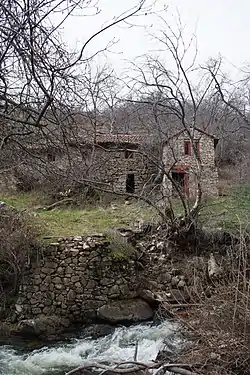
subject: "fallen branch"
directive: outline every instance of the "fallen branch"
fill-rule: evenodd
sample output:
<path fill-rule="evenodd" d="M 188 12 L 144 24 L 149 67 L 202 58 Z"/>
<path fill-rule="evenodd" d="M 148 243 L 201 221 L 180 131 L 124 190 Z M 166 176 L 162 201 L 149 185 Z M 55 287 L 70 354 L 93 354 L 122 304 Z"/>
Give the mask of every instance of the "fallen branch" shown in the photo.
<path fill-rule="evenodd" d="M 73 201 L 73 198 L 66 198 L 64 199 L 63 199 L 50 205 L 43 208 L 44 211 L 48 211 L 60 206 L 66 203 L 69 203 Z"/>
<path fill-rule="evenodd" d="M 176 374 L 183 375 L 199 375 L 185 368 L 191 368 L 191 366 L 186 364 L 164 364 L 159 369 L 160 363 L 156 363 L 146 364 L 139 362 L 133 361 L 125 362 L 119 363 L 114 367 L 108 366 L 102 363 L 93 363 L 85 364 L 74 369 L 66 373 L 65 375 L 72 375 L 80 371 L 92 368 L 103 370 L 100 374 L 104 374 L 107 372 L 117 374 L 129 374 L 133 372 L 137 372 L 143 370 L 154 369 L 159 368 L 155 373 L 155 375 L 165 374 L 165 371 L 170 371 Z M 120 367 L 123 366 L 127 366 L 132 364 L 135 366 L 129 367 Z"/>
<path fill-rule="evenodd" d="M 99 363 L 95 363 L 93 364 L 89 364 L 80 366 L 66 373 L 65 375 L 71 375 L 76 373 L 76 372 L 91 368 L 93 368 L 105 370 L 103 373 L 107 371 L 110 372 L 117 374 L 128 374 L 132 372 L 136 372 L 149 367 L 145 366 L 147 365 L 142 366 L 141 364 L 134 367 L 121 368 L 115 367 L 117 368 L 110 367 Z"/>

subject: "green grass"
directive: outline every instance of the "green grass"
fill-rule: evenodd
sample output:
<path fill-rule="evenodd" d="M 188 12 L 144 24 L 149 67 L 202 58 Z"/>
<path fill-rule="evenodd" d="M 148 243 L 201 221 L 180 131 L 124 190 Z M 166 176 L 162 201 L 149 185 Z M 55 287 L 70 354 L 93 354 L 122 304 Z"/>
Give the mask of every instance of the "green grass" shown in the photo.
<path fill-rule="evenodd" d="M 18 209 L 30 209 L 38 207 L 39 205 L 42 206 L 46 201 L 46 197 L 44 197 L 41 193 L 37 192 L 31 192 L 29 193 L 14 193 L 10 194 L 6 193 L 0 194 L 0 200 L 3 200 L 6 204 L 14 207 Z"/>
<path fill-rule="evenodd" d="M 30 214 L 32 219 L 38 226 L 42 237 L 55 237 L 71 235 L 81 235 L 99 232 L 107 232 L 110 228 L 126 227 L 131 226 L 140 220 L 151 220 L 156 221 L 158 217 L 155 211 L 143 203 L 137 202 L 127 205 L 122 202 L 117 202 L 104 208 L 100 207 L 84 208 L 76 208 L 72 207 L 56 209 L 49 211 L 44 211 L 38 208 L 44 206 L 49 199 L 39 193 L 30 193 L 0 194 L 0 200 L 4 201 L 9 205 L 25 210 Z M 206 227 L 213 228 L 222 228 L 228 230 L 249 229 L 250 215 L 250 186 L 240 186 L 231 191 L 230 195 L 204 201 L 202 209 L 200 213 L 200 220 Z M 178 212 L 180 206 L 179 202 L 175 204 Z"/>
<path fill-rule="evenodd" d="M 203 224 L 208 227 L 219 227 L 224 229 L 233 231 L 241 229 L 244 230 L 250 230 L 250 185 L 243 185 L 233 189 L 228 196 L 223 197 L 219 197 L 215 199 L 207 201 L 203 203 L 203 207 L 200 213 L 200 219 Z"/>
<path fill-rule="evenodd" d="M 71 208 L 73 209 L 58 209 L 51 211 L 44 211 L 39 213 L 39 218 L 46 226 L 48 235 L 57 236 L 77 234 L 87 234 L 99 232 L 106 232 L 109 228 L 128 227 L 136 221 L 140 219 L 149 219 L 153 218 L 154 214 L 151 209 L 147 209 L 137 204 L 126 206 L 123 204 L 118 204 L 116 209 L 109 208 L 105 209 L 101 208 L 97 208 L 86 210 Z"/>
<path fill-rule="evenodd" d="M 71 207 L 54 209 L 50 211 L 44 211 L 40 208 L 44 207 L 44 202 L 49 201 L 46 197 L 38 193 L 16 193 L 14 194 L 0 194 L 0 200 L 4 201 L 9 205 L 19 209 L 24 210 L 31 214 L 32 218 L 39 228 L 42 237 L 57 237 L 71 235 L 81 235 L 95 233 L 102 233 L 107 231 L 111 228 L 126 227 L 133 225 L 136 221 L 143 220 L 156 220 L 157 216 L 154 210 L 138 201 L 126 206 L 123 202 L 117 202 L 105 208 L 99 207 L 94 207 L 86 209 Z"/>

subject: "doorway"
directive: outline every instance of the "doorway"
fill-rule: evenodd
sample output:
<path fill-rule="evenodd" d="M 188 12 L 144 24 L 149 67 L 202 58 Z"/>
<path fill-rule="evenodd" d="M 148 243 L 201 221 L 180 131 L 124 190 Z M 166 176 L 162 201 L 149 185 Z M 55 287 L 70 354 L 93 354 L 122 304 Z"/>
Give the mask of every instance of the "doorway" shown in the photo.
<path fill-rule="evenodd" d="M 184 172 L 172 172 L 172 179 L 174 180 L 178 187 L 181 193 L 187 197 L 189 196 L 188 178 L 188 174 Z M 173 191 L 172 193 L 174 197 L 179 197 L 178 193 L 173 185 Z"/>
<path fill-rule="evenodd" d="M 135 192 L 135 175 L 133 174 L 128 174 L 126 180 L 126 192 L 132 194 Z"/>

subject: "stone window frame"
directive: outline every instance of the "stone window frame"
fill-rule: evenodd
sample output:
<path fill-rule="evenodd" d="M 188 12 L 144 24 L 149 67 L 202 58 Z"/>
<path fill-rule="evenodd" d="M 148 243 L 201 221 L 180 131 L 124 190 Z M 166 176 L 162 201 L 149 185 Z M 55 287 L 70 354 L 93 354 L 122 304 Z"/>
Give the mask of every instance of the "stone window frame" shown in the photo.
<path fill-rule="evenodd" d="M 189 140 L 184 140 L 184 155 L 189 156 L 193 155 L 192 154 L 191 148 L 192 149 L 191 145 L 191 141 Z M 194 139 L 193 143 L 195 148 L 197 149 L 198 155 L 200 155 L 200 140 L 198 139 Z"/>
<path fill-rule="evenodd" d="M 191 141 L 189 140 L 184 140 L 184 155 L 189 156 L 191 156 Z"/>

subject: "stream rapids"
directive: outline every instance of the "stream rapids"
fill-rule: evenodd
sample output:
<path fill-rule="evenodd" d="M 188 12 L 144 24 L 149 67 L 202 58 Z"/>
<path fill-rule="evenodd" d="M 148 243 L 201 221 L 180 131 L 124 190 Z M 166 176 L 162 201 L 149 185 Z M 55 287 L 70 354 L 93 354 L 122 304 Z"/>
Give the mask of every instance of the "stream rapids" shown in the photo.
<path fill-rule="evenodd" d="M 11 346 L 0 346 L 0 375 L 63 375 L 68 371 L 83 364 L 85 362 L 91 362 L 106 361 L 111 364 L 114 361 L 126 361 L 133 360 L 136 342 L 138 342 L 138 352 L 137 361 L 147 362 L 155 359 L 159 351 L 166 345 L 169 350 L 176 351 L 180 346 L 181 342 L 178 334 L 176 325 L 166 321 L 159 325 L 149 324 L 140 324 L 128 327 L 118 327 L 112 334 L 96 339 L 86 338 L 73 339 L 64 343 L 57 343 L 50 346 L 45 346 L 38 350 L 29 351 Z"/>

